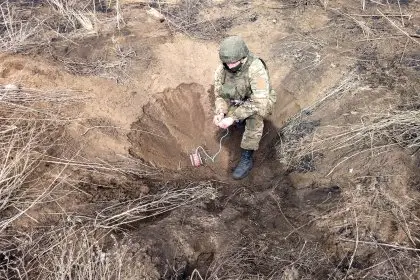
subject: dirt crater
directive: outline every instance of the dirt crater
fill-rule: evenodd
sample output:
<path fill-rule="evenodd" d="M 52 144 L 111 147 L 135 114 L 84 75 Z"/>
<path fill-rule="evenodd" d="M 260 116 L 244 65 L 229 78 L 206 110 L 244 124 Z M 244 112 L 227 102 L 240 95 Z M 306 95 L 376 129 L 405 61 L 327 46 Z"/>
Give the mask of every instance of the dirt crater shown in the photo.
<path fill-rule="evenodd" d="M 219 128 L 213 125 L 212 121 L 213 111 L 213 93 L 211 88 L 207 91 L 200 84 L 193 83 L 189 84 L 182 84 L 173 89 L 168 89 L 154 96 L 143 108 L 143 115 L 131 125 L 131 132 L 127 135 L 131 145 L 129 151 L 131 155 L 157 168 L 162 168 L 171 172 L 180 179 L 193 181 L 210 179 L 223 180 L 235 185 L 252 184 L 263 186 L 270 184 L 270 180 L 278 174 L 283 172 L 282 167 L 275 163 L 274 157 L 275 153 L 275 143 L 278 139 L 277 129 L 271 121 L 266 120 L 259 150 L 255 154 L 254 164 L 256 172 L 251 172 L 249 177 L 242 182 L 234 181 L 231 177 L 231 173 L 238 161 L 241 153 L 240 144 L 244 130 L 244 126 L 236 125 L 231 126 L 228 131 Z M 198 151 L 204 164 L 200 167 L 193 167 L 189 156 Z"/>
<path fill-rule="evenodd" d="M 134 156 L 140 158 L 158 167 L 174 170 L 190 165 L 189 156 L 199 146 L 203 144 L 210 147 L 216 147 L 218 143 L 213 138 L 211 133 L 215 130 L 210 128 L 207 116 L 209 116 L 211 109 L 208 101 L 206 103 L 207 95 L 203 87 L 197 84 L 182 84 L 174 89 L 168 89 L 154 98 L 147 104 L 143 108 L 143 115 L 136 122 L 131 125 L 132 132 L 127 135 L 132 145 L 129 152 Z"/>

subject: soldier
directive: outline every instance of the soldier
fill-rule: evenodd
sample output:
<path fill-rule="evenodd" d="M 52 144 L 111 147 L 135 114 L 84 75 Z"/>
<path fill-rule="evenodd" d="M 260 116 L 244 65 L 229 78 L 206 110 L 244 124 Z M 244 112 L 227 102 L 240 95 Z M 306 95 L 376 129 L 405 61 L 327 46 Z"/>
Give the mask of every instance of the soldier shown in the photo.
<path fill-rule="evenodd" d="M 234 179 L 240 179 L 245 178 L 253 167 L 253 152 L 258 149 L 262 135 L 264 124 L 264 118 L 271 114 L 272 109 L 276 99 L 276 94 L 271 85 L 268 70 L 263 60 L 253 55 L 249 50 L 242 38 L 238 36 L 230 36 L 222 41 L 219 50 L 219 56 L 222 63 L 215 72 L 214 88 L 215 96 L 215 115 L 212 122 L 220 128 L 226 129 L 236 122 L 245 121 L 245 130 L 242 137 L 241 146 L 242 151 L 240 160 L 232 174 Z"/>

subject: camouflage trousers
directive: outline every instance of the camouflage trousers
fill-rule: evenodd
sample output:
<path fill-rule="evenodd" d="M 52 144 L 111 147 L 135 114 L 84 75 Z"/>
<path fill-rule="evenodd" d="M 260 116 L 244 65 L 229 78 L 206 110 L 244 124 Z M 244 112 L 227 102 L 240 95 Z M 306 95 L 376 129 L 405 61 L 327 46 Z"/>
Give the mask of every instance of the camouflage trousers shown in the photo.
<path fill-rule="evenodd" d="M 243 134 L 240 147 L 247 150 L 258 150 L 260 141 L 262 137 L 264 125 L 264 118 L 258 115 L 253 115 L 242 121 L 245 122 L 245 130 Z M 235 106 L 229 106 L 227 116 L 230 116 L 237 107 Z"/>
<path fill-rule="evenodd" d="M 258 115 L 254 115 L 245 119 L 245 130 L 242 137 L 241 143 L 241 147 L 242 149 L 251 150 L 256 150 L 259 148 L 259 144 L 262 137 L 264 125 L 264 118 Z"/>

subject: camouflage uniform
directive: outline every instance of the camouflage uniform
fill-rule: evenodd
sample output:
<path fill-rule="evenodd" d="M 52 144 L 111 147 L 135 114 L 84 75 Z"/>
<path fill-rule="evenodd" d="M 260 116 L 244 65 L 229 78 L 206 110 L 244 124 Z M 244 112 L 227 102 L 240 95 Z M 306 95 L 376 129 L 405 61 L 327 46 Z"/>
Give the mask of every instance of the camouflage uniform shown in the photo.
<path fill-rule="evenodd" d="M 219 66 L 215 72 L 214 87 L 215 85 L 215 113 L 218 114 L 222 113 L 236 120 L 245 120 L 245 131 L 242 138 L 241 145 L 241 149 L 252 150 L 257 150 L 261 139 L 264 125 L 263 121 L 271 112 L 276 99 L 276 94 L 271 86 L 267 68 L 262 60 L 249 53 L 244 63 L 238 71 L 234 73 L 226 70 L 223 64 Z"/>

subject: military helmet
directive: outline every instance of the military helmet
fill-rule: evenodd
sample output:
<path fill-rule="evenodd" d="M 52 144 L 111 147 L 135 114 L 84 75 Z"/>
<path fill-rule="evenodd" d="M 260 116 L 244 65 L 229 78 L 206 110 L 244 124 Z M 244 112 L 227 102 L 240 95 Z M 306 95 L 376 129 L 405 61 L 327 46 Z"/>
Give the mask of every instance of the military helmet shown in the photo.
<path fill-rule="evenodd" d="M 222 41 L 220 45 L 219 54 L 220 60 L 224 63 L 230 63 L 238 61 L 245 57 L 247 57 L 249 53 L 249 50 L 247 46 L 242 38 L 238 36 L 231 36 L 226 38 Z"/>

